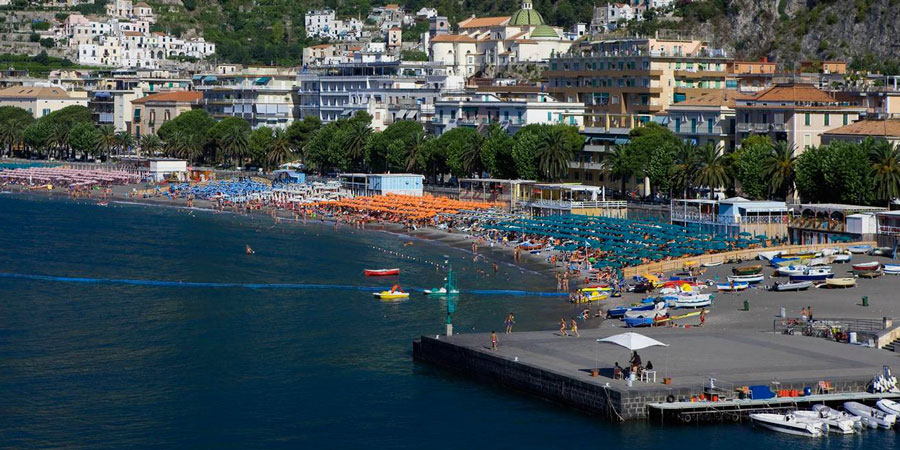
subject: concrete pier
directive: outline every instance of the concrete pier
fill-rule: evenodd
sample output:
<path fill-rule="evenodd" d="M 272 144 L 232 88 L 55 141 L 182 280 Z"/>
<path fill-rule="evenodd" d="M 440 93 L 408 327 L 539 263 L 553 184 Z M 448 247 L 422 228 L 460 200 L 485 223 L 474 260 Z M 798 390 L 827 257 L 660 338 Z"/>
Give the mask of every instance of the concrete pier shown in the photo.
<path fill-rule="evenodd" d="M 898 357 L 895 353 L 804 336 L 789 336 L 770 332 L 714 330 L 699 328 L 663 328 L 634 330 L 670 345 L 639 350 L 645 364 L 651 360 L 656 371 L 656 382 L 636 381 L 633 386 L 627 386 L 625 381 L 612 379 L 612 368 L 615 362 L 625 367 L 630 357 L 630 351 L 616 345 L 596 343 L 597 339 L 631 330 L 602 328 L 581 331 L 581 338 L 560 336 L 558 331 L 499 333 L 500 344 L 498 350 L 491 350 L 490 334 L 459 334 L 452 336 L 424 336 L 413 342 L 414 358 L 481 380 L 580 408 L 589 413 L 619 421 L 647 419 L 651 414 L 651 404 L 678 403 L 708 391 L 709 379 L 714 377 L 717 390 L 727 397 L 739 386 L 768 385 L 772 390 L 812 388 L 815 392 L 820 381 L 830 382 L 832 394 L 863 392 L 882 366 L 896 363 Z M 841 396 L 820 401 L 840 401 Z M 662 384 L 664 378 L 671 378 L 671 384 Z"/>

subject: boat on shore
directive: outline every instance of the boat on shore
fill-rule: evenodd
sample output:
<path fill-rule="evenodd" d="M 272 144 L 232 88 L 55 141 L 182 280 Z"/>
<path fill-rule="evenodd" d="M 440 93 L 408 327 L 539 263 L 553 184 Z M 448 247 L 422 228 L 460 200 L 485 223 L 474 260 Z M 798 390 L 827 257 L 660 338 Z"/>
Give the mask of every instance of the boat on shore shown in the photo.
<path fill-rule="evenodd" d="M 896 416 L 900 416 L 900 403 L 892 400 L 886 399 L 881 399 L 876 402 L 876 407 L 882 411 L 888 414 L 892 414 Z"/>
<path fill-rule="evenodd" d="M 756 264 L 754 265 L 740 266 L 732 268 L 732 273 L 735 275 L 750 275 L 759 274 L 762 270 L 762 265 Z"/>
<path fill-rule="evenodd" d="M 786 276 L 795 275 L 799 275 L 809 268 L 805 265 L 789 265 L 787 266 L 783 266 L 776 269 L 775 272 L 779 275 Z"/>
<path fill-rule="evenodd" d="M 725 262 L 722 260 L 715 260 L 717 261 L 712 261 L 706 262 L 701 264 L 702 267 L 708 267 L 706 268 L 712 267 L 716 267 L 721 265 Z"/>
<path fill-rule="evenodd" d="M 876 278 L 882 275 L 883 273 L 879 268 L 878 270 L 860 271 L 853 271 L 853 272 L 857 277 L 862 278 Z"/>
<path fill-rule="evenodd" d="M 853 270 L 863 272 L 870 271 L 874 271 L 880 269 L 881 263 L 877 261 L 872 261 L 870 262 L 853 264 L 852 267 Z"/>
<path fill-rule="evenodd" d="M 873 248 L 872 247 L 871 245 L 854 245 L 852 246 L 848 246 L 847 249 L 850 253 L 855 254 L 862 254 L 866 253 Z"/>
<path fill-rule="evenodd" d="M 627 306 L 612 308 L 608 309 L 606 314 L 607 318 L 621 318 L 625 317 L 627 312 L 634 311 L 651 311 L 657 308 L 655 304 L 650 303 L 634 306 Z"/>
<path fill-rule="evenodd" d="M 822 421 L 810 421 L 798 420 L 798 418 L 790 414 L 756 413 L 750 414 L 750 418 L 753 423 L 773 431 L 801 436 L 816 437 L 822 436 L 827 430 L 827 425 Z"/>
<path fill-rule="evenodd" d="M 786 282 L 780 283 L 776 282 L 770 289 L 772 291 L 782 292 L 787 291 L 797 291 L 804 290 L 809 288 L 813 285 L 812 281 L 800 281 L 798 282 Z"/>
<path fill-rule="evenodd" d="M 365 269 L 364 272 L 365 276 L 390 276 L 399 275 L 400 269 L 398 268 L 391 269 Z"/>
<path fill-rule="evenodd" d="M 752 275 L 746 275 L 728 276 L 728 282 L 742 283 L 746 282 L 750 284 L 758 283 L 763 281 L 765 277 L 763 274 L 756 274 Z"/>
<path fill-rule="evenodd" d="M 856 279 L 851 277 L 844 277 L 840 278 L 833 278 L 825 280 L 825 285 L 830 288 L 845 288 L 852 287 L 856 286 Z"/>
<path fill-rule="evenodd" d="M 900 265 L 892 264 L 885 264 L 883 267 L 883 272 L 884 274 L 895 275 L 900 275 Z"/>
<path fill-rule="evenodd" d="M 824 422 L 828 427 L 829 432 L 840 434 L 853 434 L 859 431 L 858 421 L 847 418 L 837 418 L 829 417 L 827 413 L 816 411 L 799 410 L 791 413 L 800 421 Z"/>
<path fill-rule="evenodd" d="M 667 300 L 669 304 L 676 308 L 697 308 L 710 306 L 714 297 L 710 294 L 698 294 L 696 295 L 679 295 Z"/>
<path fill-rule="evenodd" d="M 891 256 L 893 253 L 893 249 L 890 247 L 876 247 L 869 250 L 867 254 L 871 256 Z"/>
<path fill-rule="evenodd" d="M 862 418 L 863 421 L 873 422 L 880 428 L 889 429 L 893 427 L 896 422 L 897 415 L 887 413 L 878 409 L 856 402 L 845 402 L 843 405 L 845 410 L 851 414 Z"/>
<path fill-rule="evenodd" d="M 824 281 L 834 277 L 834 273 L 831 272 L 830 269 L 816 268 L 811 268 L 806 270 L 803 274 L 789 276 L 790 282 L 801 281 Z"/>
<path fill-rule="evenodd" d="M 731 282 L 724 284 L 717 284 L 717 290 L 725 292 L 732 292 L 745 290 L 749 288 L 749 283 L 745 282 Z"/>
<path fill-rule="evenodd" d="M 851 261 L 852 259 L 852 254 L 848 252 L 843 252 L 845 253 L 837 253 L 833 255 L 835 264 L 836 263 L 847 263 Z"/>

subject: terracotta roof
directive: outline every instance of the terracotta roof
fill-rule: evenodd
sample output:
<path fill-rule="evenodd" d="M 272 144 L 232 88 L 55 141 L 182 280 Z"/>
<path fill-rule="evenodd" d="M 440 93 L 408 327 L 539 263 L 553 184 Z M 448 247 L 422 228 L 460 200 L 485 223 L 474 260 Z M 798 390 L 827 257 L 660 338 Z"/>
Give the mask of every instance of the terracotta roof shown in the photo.
<path fill-rule="evenodd" d="M 752 97 L 747 95 L 741 94 L 735 90 L 717 90 L 699 93 L 699 95 L 693 96 L 685 100 L 671 105 L 672 107 L 685 106 L 707 106 L 711 107 L 722 106 L 726 106 L 731 108 L 735 108 L 735 100 L 740 99 L 746 99 Z"/>
<path fill-rule="evenodd" d="M 885 136 L 900 137 L 900 119 L 890 119 L 888 120 L 863 120 L 825 132 L 824 135 L 845 135 L 868 136 Z"/>
<path fill-rule="evenodd" d="M 388 4 L 383 8 L 387 9 L 391 9 L 394 10 L 399 9 L 399 5 L 397 4 Z"/>
<path fill-rule="evenodd" d="M 158 36 L 166 36 L 166 34 L 162 32 L 158 31 L 157 32 L 153 32 L 152 34 Z"/>
<path fill-rule="evenodd" d="M 308 47 L 310 48 L 327 48 L 331 46 L 333 44 L 317 44 L 319 45 L 314 45 Z"/>
<path fill-rule="evenodd" d="M 473 28 L 482 27 L 501 26 L 507 24 L 510 19 L 510 16 L 504 16 L 500 17 L 469 18 L 459 22 L 459 28 Z"/>
<path fill-rule="evenodd" d="M 126 36 L 143 36 L 143 33 L 134 31 L 125 31 L 124 34 Z"/>
<path fill-rule="evenodd" d="M 507 38 L 507 40 L 516 40 L 516 39 L 524 37 L 527 33 L 528 32 L 521 32 L 519 33 Z"/>
<path fill-rule="evenodd" d="M 755 102 L 810 102 L 831 103 L 836 101 L 831 95 L 809 84 L 790 84 L 786 85 L 776 85 L 758 93 L 752 100 Z"/>
<path fill-rule="evenodd" d="M 468 36 L 462 35 L 452 35 L 449 34 L 445 35 L 441 35 L 435 36 L 432 40 L 432 42 L 467 42 L 474 43 L 477 41 L 473 38 Z"/>
<path fill-rule="evenodd" d="M 529 39 L 518 39 L 514 41 L 521 44 L 533 44 L 537 43 L 537 41 Z"/>
<path fill-rule="evenodd" d="M 46 98 L 67 99 L 71 97 L 66 90 L 58 87 L 36 87 L 16 86 L 0 90 L 0 98 Z"/>
<path fill-rule="evenodd" d="M 135 4 L 134 3 L 133 7 L 144 7 L 148 8 L 151 6 L 144 2 L 139 2 Z"/>
<path fill-rule="evenodd" d="M 173 91 L 171 92 L 165 92 L 151 95 L 137 99 L 132 101 L 132 104 L 144 104 L 150 102 L 166 102 L 170 103 L 177 102 L 195 102 L 202 99 L 202 93 L 194 91 Z"/>

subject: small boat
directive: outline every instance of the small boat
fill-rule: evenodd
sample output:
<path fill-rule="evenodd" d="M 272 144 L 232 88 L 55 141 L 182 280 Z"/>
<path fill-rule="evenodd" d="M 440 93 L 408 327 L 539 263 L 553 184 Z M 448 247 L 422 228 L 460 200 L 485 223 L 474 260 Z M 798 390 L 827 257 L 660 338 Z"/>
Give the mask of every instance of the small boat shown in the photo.
<path fill-rule="evenodd" d="M 636 310 L 628 311 L 624 314 L 624 318 L 649 318 L 651 319 L 658 316 L 665 316 L 668 311 L 666 302 L 655 303 L 654 307 L 648 310 Z"/>
<path fill-rule="evenodd" d="M 745 290 L 749 288 L 749 283 L 745 282 L 731 282 L 733 283 L 721 284 L 717 284 L 717 290 L 726 292 L 731 291 L 740 291 Z"/>
<path fill-rule="evenodd" d="M 804 290 L 809 288 L 813 285 L 812 281 L 801 281 L 797 282 L 776 283 L 769 289 L 772 291 L 782 292 L 785 291 L 797 291 Z"/>
<path fill-rule="evenodd" d="M 863 254 L 868 252 L 873 247 L 870 245 L 855 245 L 853 246 L 848 246 L 847 249 L 850 253 L 855 254 Z"/>
<path fill-rule="evenodd" d="M 751 421 L 756 424 L 768 429 L 779 432 L 796 435 L 814 437 L 821 437 L 827 430 L 827 425 L 822 421 L 807 421 L 799 420 L 794 416 L 790 414 L 755 413 L 750 415 Z"/>
<path fill-rule="evenodd" d="M 776 273 L 783 276 L 798 275 L 802 274 L 806 270 L 809 268 L 805 265 L 789 265 L 780 267 L 775 270 Z"/>
<path fill-rule="evenodd" d="M 879 428 L 891 429 L 896 422 L 897 415 L 891 413 L 887 413 L 878 409 L 873 408 L 857 402 L 845 402 L 843 405 L 845 410 L 851 414 L 862 418 L 863 421 L 874 422 Z"/>
<path fill-rule="evenodd" d="M 373 295 L 383 300 L 409 298 L 410 294 L 408 292 L 396 291 L 382 291 L 373 293 Z"/>
<path fill-rule="evenodd" d="M 835 256 L 822 256 L 813 258 L 806 261 L 806 265 L 809 267 L 816 267 L 827 266 L 831 264 L 835 261 Z"/>
<path fill-rule="evenodd" d="M 648 281 L 643 281 L 638 283 L 632 288 L 632 292 L 637 293 L 643 293 L 652 292 L 655 288 L 654 284 Z"/>
<path fill-rule="evenodd" d="M 613 291 L 611 286 L 605 284 L 601 284 L 599 285 L 588 286 L 580 289 L 579 290 L 586 293 L 591 292 Z"/>
<path fill-rule="evenodd" d="M 634 311 L 651 311 L 657 308 L 653 303 L 636 306 L 611 308 L 607 312 L 607 318 L 621 318 L 625 317 L 627 312 Z"/>
<path fill-rule="evenodd" d="M 815 268 L 811 268 L 806 270 L 803 274 L 790 276 L 789 278 L 791 282 L 798 281 L 824 281 L 827 279 L 833 278 L 834 274 L 829 269 Z"/>
<path fill-rule="evenodd" d="M 754 275 L 748 275 L 728 276 L 728 281 L 731 282 L 740 283 L 744 282 L 752 284 L 754 283 L 758 283 L 763 281 L 765 277 L 763 274 L 756 274 Z"/>
<path fill-rule="evenodd" d="M 891 256 L 893 253 L 893 249 L 890 247 L 876 247 L 869 250 L 867 254 L 871 256 Z"/>
<path fill-rule="evenodd" d="M 714 297 L 709 294 L 702 294 L 704 295 L 682 296 L 676 296 L 671 299 L 667 298 L 667 301 L 676 308 L 697 308 L 710 306 Z"/>
<path fill-rule="evenodd" d="M 758 264 L 753 265 L 741 266 L 732 268 L 732 273 L 735 275 L 750 275 L 759 274 L 762 270 L 762 266 Z"/>
<path fill-rule="evenodd" d="M 757 253 L 757 259 L 762 260 L 770 261 L 781 254 L 781 251 L 766 251 L 762 252 Z"/>
<path fill-rule="evenodd" d="M 869 271 L 874 271 L 880 269 L 881 263 L 877 261 L 870 262 L 853 264 L 852 267 L 853 270 L 862 272 Z"/>
<path fill-rule="evenodd" d="M 874 270 L 858 271 L 854 270 L 853 272 L 857 277 L 864 278 L 875 278 L 880 276 L 884 273 L 880 270 Z"/>
<path fill-rule="evenodd" d="M 640 327 L 647 327 L 653 325 L 654 319 L 652 318 L 637 318 L 625 317 L 623 320 L 627 328 Z"/>
<path fill-rule="evenodd" d="M 803 421 L 807 420 L 815 422 L 824 422 L 828 427 L 829 432 L 841 434 L 853 434 L 860 430 L 859 421 L 848 418 L 838 418 L 830 417 L 827 413 L 819 411 L 813 411 L 799 410 L 792 413 L 798 420 Z"/>
<path fill-rule="evenodd" d="M 391 269 L 364 269 L 365 276 L 389 276 L 398 275 L 401 269 L 398 268 Z"/>
<path fill-rule="evenodd" d="M 876 402 L 876 407 L 882 411 L 888 414 L 892 414 L 896 416 L 900 416 L 900 403 L 892 400 L 886 399 L 881 399 Z"/>
<path fill-rule="evenodd" d="M 867 427 L 877 428 L 877 424 L 866 421 L 864 422 L 862 418 L 843 411 L 840 411 L 823 404 L 812 405 L 812 410 L 819 413 L 821 417 L 826 417 L 832 419 L 849 420 L 853 422 L 855 428 L 860 429 Z"/>
<path fill-rule="evenodd" d="M 856 284 L 856 279 L 851 277 L 843 277 L 841 278 L 836 278 L 826 279 L 825 282 L 826 286 L 830 288 L 843 288 L 854 287 Z"/>
<path fill-rule="evenodd" d="M 886 264 L 883 266 L 883 270 L 884 274 L 895 275 L 900 275 L 900 265 L 892 264 Z"/>
<path fill-rule="evenodd" d="M 714 267 L 722 265 L 725 262 L 722 260 L 715 260 L 717 261 L 713 261 L 702 263 L 702 267 Z"/>
<path fill-rule="evenodd" d="M 661 317 L 654 320 L 655 324 L 659 324 L 674 320 L 677 320 L 692 317 L 699 316 L 703 311 L 694 311 L 688 313 L 675 316 Z"/>
<path fill-rule="evenodd" d="M 429 289 L 424 290 L 424 294 L 427 295 L 435 295 L 439 296 L 443 295 L 447 295 L 448 290 L 444 287 L 439 287 L 441 288 Z M 457 290 L 451 290 L 450 292 L 453 294 L 457 294 L 460 292 Z"/>

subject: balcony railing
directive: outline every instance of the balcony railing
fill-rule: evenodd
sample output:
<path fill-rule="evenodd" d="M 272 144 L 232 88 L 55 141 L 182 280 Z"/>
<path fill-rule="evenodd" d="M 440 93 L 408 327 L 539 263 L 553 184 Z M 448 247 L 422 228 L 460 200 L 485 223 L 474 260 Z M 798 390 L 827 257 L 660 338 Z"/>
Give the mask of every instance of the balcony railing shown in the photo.
<path fill-rule="evenodd" d="M 616 209 L 623 209 L 627 207 L 627 201 L 570 201 L 548 200 L 530 200 L 522 203 L 527 207 L 568 210 L 577 209 L 593 208 Z"/>
<path fill-rule="evenodd" d="M 900 227 L 897 226 L 879 225 L 878 230 L 879 234 L 888 235 L 892 235 L 896 236 L 900 235 Z"/>

